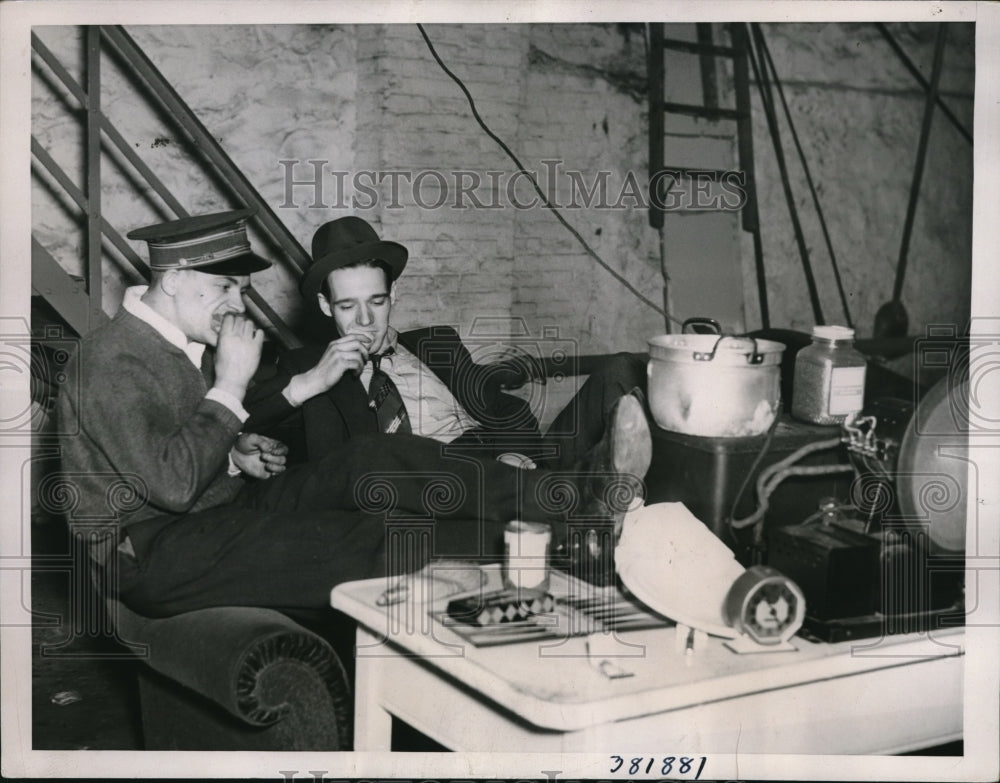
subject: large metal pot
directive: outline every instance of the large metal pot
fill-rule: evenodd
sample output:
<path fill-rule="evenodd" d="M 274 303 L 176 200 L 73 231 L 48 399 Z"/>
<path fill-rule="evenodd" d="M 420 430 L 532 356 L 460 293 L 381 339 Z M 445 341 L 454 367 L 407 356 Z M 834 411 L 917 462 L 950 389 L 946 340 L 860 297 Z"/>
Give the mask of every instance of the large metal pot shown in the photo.
<path fill-rule="evenodd" d="M 777 415 L 780 403 L 780 365 L 784 344 L 772 341 L 716 334 L 683 334 L 661 335 L 649 339 L 648 398 L 654 420 L 663 429 L 690 435 L 708 437 L 747 437 L 766 433 Z"/>

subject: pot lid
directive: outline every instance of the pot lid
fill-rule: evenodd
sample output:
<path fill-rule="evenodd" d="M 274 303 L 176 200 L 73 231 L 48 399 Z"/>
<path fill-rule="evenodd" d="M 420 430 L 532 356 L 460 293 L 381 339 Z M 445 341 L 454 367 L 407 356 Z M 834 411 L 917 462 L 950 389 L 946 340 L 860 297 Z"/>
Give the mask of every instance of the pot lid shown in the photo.
<path fill-rule="evenodd" d="M 785 345 L 776 341 L 729 335 L 668 334 L 651 337 L 648 341 L 649 352 L 652 359 L 689 363 L 700 363 L 709 362 L 726 365 L 745 366 L 775 365 L 780 364 Z"/>

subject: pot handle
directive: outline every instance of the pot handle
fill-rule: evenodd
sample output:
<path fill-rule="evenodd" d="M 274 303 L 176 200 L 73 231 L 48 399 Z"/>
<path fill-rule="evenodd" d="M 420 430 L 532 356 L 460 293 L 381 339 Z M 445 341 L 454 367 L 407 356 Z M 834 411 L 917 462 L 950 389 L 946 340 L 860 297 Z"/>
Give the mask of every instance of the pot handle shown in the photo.
<path fill-rule="evenodd" d="M 731 335 L 720 335 L 713 345 L 710 352 L 701 352 L 697 351 L 693 352 L 692 357 L 695 361 L 710 361 L 714 360 L 717 350 L 721 342 L 726 339 L 750 340 L 752 344 L 752 352 L 744 355 L 746 355 L 748 364 L 757 365 L 763 363 L 764 355 L 758 352 L 756 338 L 748 337 L 738 337 Z"/>
<path fill-rule="evenodd" d="M 710 331 L 699 331 L 694 333 L 703 334 L 711 334 L 722 335 L 722 331 L 720 323 L 715 319 L 704 317 L 693 317 L 685 320 L 682 325 L 681 330 L 682 334 L 687 332 L 689 326 L 697 326 L 704 327 Z"/>

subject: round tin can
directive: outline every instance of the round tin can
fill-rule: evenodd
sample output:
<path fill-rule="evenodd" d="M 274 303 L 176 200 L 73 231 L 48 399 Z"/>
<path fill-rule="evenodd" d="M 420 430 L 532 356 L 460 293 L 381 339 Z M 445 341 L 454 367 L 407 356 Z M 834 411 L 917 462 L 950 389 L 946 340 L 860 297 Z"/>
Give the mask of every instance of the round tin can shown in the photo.
<path fill-rule="evenodd" d="M 512 590 L 529 590 L 539 592 L 547 591 L 549 584 L 549 569 L 548 562 L 551 543 L 551 528 L 548 524 L 513 520 L 507 524 L 504 534 L 504 549 L 503 574 L 504 588 Z"/>

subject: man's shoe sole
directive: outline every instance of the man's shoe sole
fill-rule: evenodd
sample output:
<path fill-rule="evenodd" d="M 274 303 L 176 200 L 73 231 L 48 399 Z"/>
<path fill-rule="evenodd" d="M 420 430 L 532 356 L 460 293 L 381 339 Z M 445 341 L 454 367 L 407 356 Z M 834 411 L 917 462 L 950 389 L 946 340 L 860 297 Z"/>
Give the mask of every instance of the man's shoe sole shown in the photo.
<path fill-rule="evenodd" d="M 652 439 L 647 418 L 641 402 L 630 393 L 620 398 L 616 404 L 612 424 L 612 463 L 615 471 L 636 476 L 641 479 L 645 477 L 650 465 L 652 456 Z"/>

